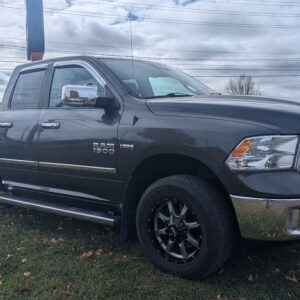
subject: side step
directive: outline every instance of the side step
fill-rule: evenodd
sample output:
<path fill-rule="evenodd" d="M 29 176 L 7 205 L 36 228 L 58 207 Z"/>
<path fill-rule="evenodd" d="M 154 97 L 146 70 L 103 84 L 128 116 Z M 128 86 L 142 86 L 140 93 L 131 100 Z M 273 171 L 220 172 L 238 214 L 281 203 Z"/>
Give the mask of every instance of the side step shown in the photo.
<path fill-rule="evenodd" d="M 49 203 L 23 198 L 14 196 L 0 195 L 0 203 L 18 206 L 37 210 L 51 213 L 63 216 L 75 218 L 89 221 L 106 225 L 113 226 L 117 225 L 119 218 L 111 215 L 95 211 L 86 210 L 78 208 L 58 205 L 53 203 Z"/>

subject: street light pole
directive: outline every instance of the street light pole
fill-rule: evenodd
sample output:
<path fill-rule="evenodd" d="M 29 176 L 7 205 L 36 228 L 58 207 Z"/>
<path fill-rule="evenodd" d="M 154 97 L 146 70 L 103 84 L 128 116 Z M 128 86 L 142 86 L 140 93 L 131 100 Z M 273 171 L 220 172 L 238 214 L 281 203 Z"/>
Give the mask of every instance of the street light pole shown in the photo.
<path fill-rule="evenodd" d="M 26 22 L 27 44 L 27 59 L 33 61 L 42 60 L 45 50 L 44 22 L 43 7 L 43 0 L 25 0 L 26 8 Z"/>

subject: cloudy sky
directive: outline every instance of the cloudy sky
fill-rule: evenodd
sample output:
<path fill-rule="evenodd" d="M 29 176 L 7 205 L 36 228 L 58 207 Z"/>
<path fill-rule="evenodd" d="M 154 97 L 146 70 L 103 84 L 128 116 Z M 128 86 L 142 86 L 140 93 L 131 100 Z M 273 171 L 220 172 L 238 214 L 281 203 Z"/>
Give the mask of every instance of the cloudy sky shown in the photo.
<path fill-rule="evenodd" d="M 132 24 L 133 52 L 135 57 L 162 62 L 180 68 L 219 91 L 223 93 L 229 77 L 246 73 L 254 76 L 263 95 L 300 99 L 300 1 L 294 0 L 138 0 L 44 0 L 46 47 L 45 58 L 70 55 L 83 54 L 114 56 L 131 56 L 130 19 Z M 0 0 L 0 98 L 2 94 L 12 69 L 18 64 L 26 61 L 25 9 L 23 0 Z"/>

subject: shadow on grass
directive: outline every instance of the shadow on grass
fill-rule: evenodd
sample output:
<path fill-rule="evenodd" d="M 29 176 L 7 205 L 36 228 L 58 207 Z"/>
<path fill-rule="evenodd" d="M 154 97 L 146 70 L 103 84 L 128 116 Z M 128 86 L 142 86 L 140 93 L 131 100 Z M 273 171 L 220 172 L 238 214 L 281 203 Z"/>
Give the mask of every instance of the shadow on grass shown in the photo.
<path fill-rule="evenodd" d="M 0 206 L 0 216 L 6 215 L 9 216 L 10 221 L 20 225 L 30 230 L 38 230 L 45 233 L 51 233 L 52 235 L 61 234 L 71 237 L 77 236 L 81 236 L 89 238 L 94 235 L 106 238 L 110 235 L 114 237 L 119 246 L 125 245 L 119 241 L 119 228 L 111 228 L 100 224 L 69 218 L 32 210 L 7 206 Z M 243 257 L 266 255 L 282 251 L 287 247 L 295 247 L 298 251 L 300 246 L 300 241 L 295 240 L 287 241 L 262 241 L 246 239 L 242 239 L 238 248 L 235 253 L 235 257 L 239 256 Z M 129 243 L 137 244 L 137 241 L 131 241 Z"/>
<path fill-rule="evenodd" d="M 81 266 L 83 271 L 94 274 L 95 282 L 100 279 L 109 286 L 113 285 L 116 290 L 135 297 L 135 290 L 138 290 L 138 296 L 144 295 L 147 299 L 155 296 L 168 297 L 176 295 L 173 299 L 212 299 L 219 296 L 231 299 L 243 298 L 252 299 L 277 299 L 300 298 L 300 288 L 297 280 L 300 280 L 300 245 L 298 241 L 280 242 L 269 242 L 249 240 L 242 240 L 239 248 L 222 270 L 203 281 L 187 281 L 167 274 L 163 274 L 154 268 L 143 256 L 136 240 L 123 244 L 119 240 L 118 230 L 105 227 L 98 224 L 77 220 L 29 210 L 5 206 L 0 211 L 0 225 L 7 226 L 8 230 L 0 233 L 1 243 L 11 244 L 10 235 L 15 235 L 17 240 L 16 244 L 26 239 L 35 244 L 35 236 L 39 236 L 39 240 L 63 239 L 66 246 L 75 251 L 72 255 L 77 259 L 85 249 L 95 251 L 100 247 L 107 256 L 100 257 L 102 273 L 95 269 L 98 262 L 93 260 L 93 265 Z M 64 253 L 60 248 L 54 249 L 54 253 Z M 38 251 L 44 251 L 41 245 Z M 121 260 L 126 256 L 125 263 Z M 93 295 L 91 289 L 89 296 Z"/>
<path fill-rule="evenodd" d="M 72 238 L 75 236 L 79 237 L 81 236 L 89 239 L 92 236 L 103 237 L 106 241 L 109 236 L 113 236 L 117 244 L 122 247 L 122 245 L 128 245 L 128 243 L 121 243 L 119 239 L 119 228 L 111 228 L 100 224 L 69 218 L 32 210 L 7 206 L 0 206 L 0 216 L 5 214 L 8 215 L 11 222 L 15 221 L 20 225 L 30 230 L 38 230 L 42 232 L 54 235 L 61 234 L 68 236 Z M 300 245 L 300 241 L 295 240 L 287 241 L 262 241 L 247 239 L 242 239 L 237 249 L 234 254 L 233 260 L 237 257 L 243 258 L 253 256 L 264 256 L 270 254 L 275 254 L 279 251 L 280 253 L 287 250 L 287 247 L 293 247 L 296 249 L 291 252 L 299 250 Z M 137 240 L 129 241 L 129 244 L 137 244 Z"/>

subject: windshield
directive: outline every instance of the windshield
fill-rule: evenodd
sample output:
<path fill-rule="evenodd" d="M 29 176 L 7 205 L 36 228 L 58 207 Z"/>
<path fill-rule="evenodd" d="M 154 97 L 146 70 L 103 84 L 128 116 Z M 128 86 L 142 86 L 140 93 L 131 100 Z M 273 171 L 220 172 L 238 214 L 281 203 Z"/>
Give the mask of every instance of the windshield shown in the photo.
<path fill-rule="evenodd" d="M 189 96 L 214 94 L 215 92 L 205 85 L 192 77 L 176 69 L 160 64 L 141 61 L 122 60 L 114 59 L 102 59 L 100 60 L 108 66 L 112 71 L 124 84 L 131 95 L 138 98 L 152 98 L 175 97 L 185 97 Z"/>

